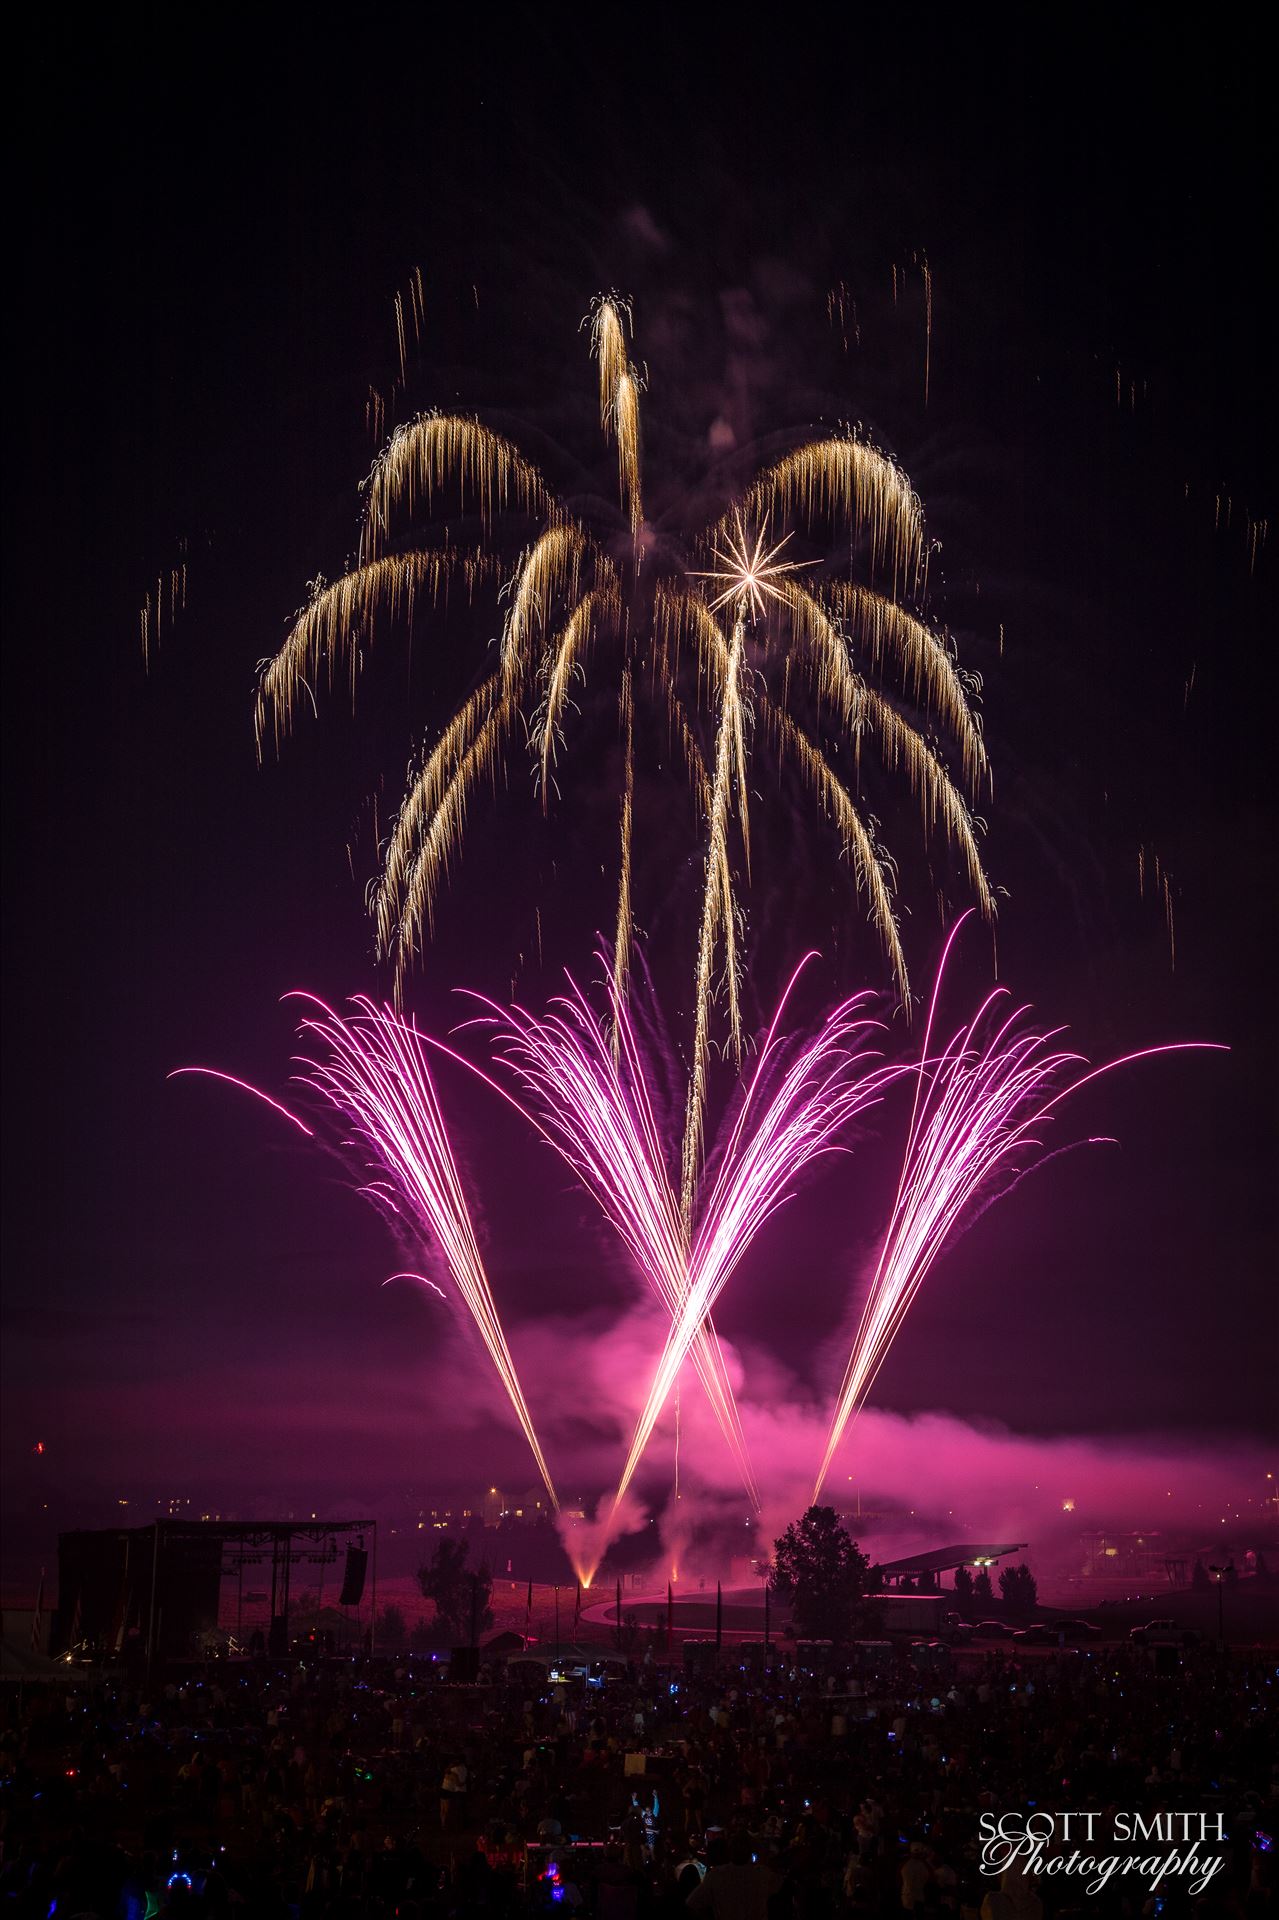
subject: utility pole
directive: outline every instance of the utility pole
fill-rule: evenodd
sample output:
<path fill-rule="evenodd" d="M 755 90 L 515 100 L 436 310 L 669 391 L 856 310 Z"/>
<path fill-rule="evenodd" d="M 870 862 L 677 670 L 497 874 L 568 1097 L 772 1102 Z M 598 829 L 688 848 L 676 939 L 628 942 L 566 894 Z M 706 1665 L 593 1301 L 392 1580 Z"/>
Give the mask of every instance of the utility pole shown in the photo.
<path fill-rule="evenodd" d="M 150 1601 L 148 1615 L 146 1662 L 147 1679 L 149 1683 L 153 1671 L 156 1628 L 156 1608 L 160 1538 L 160 1522 L 158 1518 L 154 1525 Z"/>
<path fill-rule="evenodd" d="M 1208 1570 L 1216 1578 L 1217 1588 L 1218 1616 L 1218 1629 L 1217 1644 L 1219 1653 L 1225 1651 L 1224 1629 L 1224 1577 L 1234 1573 L 1233 1563 L 1223 1566 L 1211 1565 Z"/>

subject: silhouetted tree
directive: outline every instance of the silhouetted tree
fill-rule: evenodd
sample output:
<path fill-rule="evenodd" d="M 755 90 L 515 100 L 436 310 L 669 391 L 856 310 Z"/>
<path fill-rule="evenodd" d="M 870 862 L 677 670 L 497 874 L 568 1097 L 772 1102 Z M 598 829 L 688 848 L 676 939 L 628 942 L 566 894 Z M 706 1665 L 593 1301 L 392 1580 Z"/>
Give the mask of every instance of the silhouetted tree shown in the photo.
<path fill-rule="evenodd" d="M 775 1542 L 773 1586 L 776 1592 L 793 1600 L 795 1627 L 804 1636 L 841 1640 L 849 1637 L 865 1590 L 868 1562 L 840 1523 L 834 1508 L 813 1506 Z"/>
<path fill-rule="evenodd" d="M 977 1574 L 973 1584 L 973 1601 L 975 1609 L 984 1609 L 994 1605 L 994 1594 L 989 1569 L 983 1567 Z"/>
<path fill-rule="evenodd" d="M 401 1649 L 406 1645 L 408 1636 L 408 1625 L 405 1613 L 398 1605 L 392 1603 L 385 1606 L 378 1615 L 376 1639 L 379 1647 L 391 1651 Z"/>
<path fill-rule="evenodd" d="M 436 1545 L 430 1561 L 419 1568 L 417 1578 L 422 1595 L 434 1603 L 440 1628 L 451 1644 L 470 1642 L 494 1624 L 490 1604 L 492 1577 L 486 1565 L 472 1572 L 468 1570 L 469 1542 L 442 1537 Z"/>
<path fill-rule="evenodd" d="M 974 1594 L 974 1584 L 971 1570 L 964 1564 L 956 1569 L 954 1577 L 954 1590 L 956 1610 L 966 1619 L 971 1616 Z"/>
<path fill-rule="evenodd" d="M 1013 1619 L 1026 1619 L 1035 1609 L 1037 1604 L 1037 1584 L 1028 1566 L 1024 1562 L 1001 1571 L 999 1578 L 1000 1591 L 1006 1613 Z"/>

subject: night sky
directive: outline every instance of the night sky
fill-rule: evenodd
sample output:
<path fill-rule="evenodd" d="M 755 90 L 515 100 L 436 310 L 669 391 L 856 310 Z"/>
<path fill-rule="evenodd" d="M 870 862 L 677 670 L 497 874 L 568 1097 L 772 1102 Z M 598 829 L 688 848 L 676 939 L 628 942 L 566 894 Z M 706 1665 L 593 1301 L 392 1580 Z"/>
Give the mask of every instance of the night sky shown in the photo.
<path fill-rule="evenodd" d="M 353 722 L 339 696 L 259 771 L 250 722 L 256 663 L 276 649 L 314 574 L 337 575 L 356 541 L 369 383 L 389 394 L 397 364 L 391 298 L 422 267 L 427 327 L 399 408 L 469 407 L 522 442 L 569 491 L 611 486 L 581 315 L 603 287 L 634 295 L 651 497 L 718 505 L 706 436 L 717 416 L 769 452 L 816 421 L 863 420 L 913 477 L 940 545 L 932 596 L 977 672 L 994 775 L 986 864 L 1002 888 L 999 975 L 1094 1057 L 1172 1038 L 1216 1039 L 1232 1052 L 1146 1066 L 1095 1091 L 1053 1141 L 1106 1132 L 1121 1142 L 1059 1160 L 978 1223 L 937 1269 L 874 1390 L 878 1408 L 1003 1423 L 1015 1433 L 1265 1450 L 1275 1355 L 1273 492 L 1266 414 L 1271 314 L 1256 48 L 1223 21 L 1206 37 L 1143 8 L 1108 17 L 854 12 L 796 39 L 628 20 L 624 37 L 572 13 L 440 31 L 427 11 L 241 19 L 144 10 L 40 27 L 15 71 L 7 599 L 5 1484 L 14 1562 L 54 1522 L 107 1520 L 168 1490 L 226 1508 L 380 1500 L 391 1490 L 533 1475 L 475 1357 L 431 1296 L 378 1283 L 402 1262 L 341 1171 L 248 1101 L 166 1072 L 202 1060 L 282 1090 L 292 1041 L 282 992 L 303 984 L 334 998 L 379 985 L 361 901 L 374 866 L 371 797 L 393 808 L 410 747 L 476 680 L 495 621 L 381 649 Z M 533 1405 L 592 1491 L 608 1422 L 578 1363 L 637 1290 L 564 1171 L 468 1083 L 443 1079 Z M 428 1025 L 450 1024 L 456 983 L 541 998 L 611 912 L 595 836 L 614 822 L 607 771 L 584 756 L 567 778 L 561 835 L 542 834 L 521 772 L 494 812 L 481 809 L 414 1006 Z M 882 1221 L 902 1112 L 847 1176 L 819 1181 L 750 1257 L 719 1316 L 724 1335 L 785 1397 L 828 1391 L 854 1279 Z M 840 987 L 887 984 L 833 840 L 812 825 L 798 854 L 780 833 L 750 892 L 753 1020 L 769 1003 L 797 939 L 826 953 L 809 1012 Z M 659 986 L 681 979 L 659 955 L 693 856 L 686 822 L 640 848 Z M 186 544 L 188 603 L 142 668 L 138 607 Z M 911 839 L 898 832 L 912 971 L 922 984 L 940 944 L 937 912 L 910 894 Z M 1136 884 L 1143 843 L 1174 877 L 1175 971 L 1160 908 Z M 950 1003 L 956 1019 L 990 980 L 990 944 L 967 941 Z M 922 256 L 933 274 L 930 397 L 923 406 Z M 861 334 L 844 349 L 826 299 L 844 281 Z M 537 970 L 531 880 L 555 861 Z M 1271 538 L 1251 566 L 1248 523 L 1271 515 Z"/>

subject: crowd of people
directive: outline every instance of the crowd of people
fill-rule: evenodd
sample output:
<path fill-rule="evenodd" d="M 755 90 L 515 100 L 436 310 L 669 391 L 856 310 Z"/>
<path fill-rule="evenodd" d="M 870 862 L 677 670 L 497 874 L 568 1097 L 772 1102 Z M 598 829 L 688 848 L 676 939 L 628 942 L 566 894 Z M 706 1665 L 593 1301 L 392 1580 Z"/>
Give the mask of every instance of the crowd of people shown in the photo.
<path fill-rule="evenodd" d="M 1137 1648 L 1041 1655 L 960 1654 L 952 1672 L 916 1671 L 900 1659 L 879 1675 L 804 1671 L 778 1657 L 767 1672 L 733 1664 L 696 1674 L 652 1657 L 560 1683 L 529 1663 L 486 1671 L 478 1685 L 454 1685 L 431 1659 L 255 1665 L 226 1662 L 137 1684 L 106 1676 L 4 1688 L 0 1742 L 0 1920 L 422 1920 L 564 1911 L 609 1920 L 703 1914 L 722 1920 L 896 1914 L 969 1916 L 1252 1915 L 1275 1911 L 1268 1835 L 1279 1834 L 1279 1677 L 1274 1656 L 1192 1654 L 1170 1672 Z M 1198 1897 L 1175 1875 L 1154 1891 L 1129 1877 L 1090 1894 L 1080 1876 L 982 1871 L 979 1818 L 1031 1809 L 1193 1809 L 1223 1816 L 1223 1867 Z"/>

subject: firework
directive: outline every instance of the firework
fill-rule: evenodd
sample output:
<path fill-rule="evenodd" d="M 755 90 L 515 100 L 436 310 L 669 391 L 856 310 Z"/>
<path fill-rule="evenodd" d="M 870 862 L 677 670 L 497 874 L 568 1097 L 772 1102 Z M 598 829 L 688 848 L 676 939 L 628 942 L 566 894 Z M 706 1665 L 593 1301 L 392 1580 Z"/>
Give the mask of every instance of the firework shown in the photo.
<path fill-rule="evenodd" d="M 894 863 L 880 844 L 862 792 L 863 744 L 874 750 L 879 777 L 906 785 L 917 804 L 929 853 L 953 858 L 985 918 L 995 914 L 972 807 L 990 782 L 974 701 L 978 688 L 926 614 L 927 543 L 921 504 L 900 467 L 853 430 L 799 445 L 757 475 L 710 529 L 681 531 L 668 513 L 658 533 L 645 526 L 641 484 L 641 372 L 632 360 L 630 305 L 614 294 L 598 299 L 589 317 L 603 435 L 618 457 L 618 516 L 591 525 L 559 504 L 549 483 L 511 441 L 474 419 L 426 413 L 397 428 L 368 476 L 356 568 L 339 583 L 319 586 L 259 682 L 257 738 L 278 741 L 315 702 L 319 680 L 354 682 L 378 629 L 434 611 L 452 591 L 475 598 L 499 586 L 507 605 L 498 670 L 475 689 L 415 762 L 371 897 L 378 951 L 394 972 L 396 1001 L 429 936 L 441 894 L 461 853 L 471 802 L 528 743 L 543 808 L 551 811 L 587 673 L 612 678 L 623 741 L 614 979 L 627 980 L 635 909 L 636 757 L 646 741 L 636 703 L 649 699 L 684 761 L 705 836 L 681 1193 L 686 1214 L 702 1159 L 708 1065 L 717 1017 L 740 1058 L 741 913 L 736 896 L 738 863 L 749 880 L 748 768 L 761 740 L 795 768 L 821 814 L 836 823 L 903 1006 L 910 990 L 894 902 Z M 684 642 L 692 640 L 697 670 L 690 675 Z"/>
<path fill-rule="evenodd" d="M 629 963 L 633 932 L 631 877 L 631 861 L 634 815 L 634 714 L 632 676 L 629 667 L 624 674 L 619 706 L 619 715 L 623 737 L 624 775 L 620 812 L 620 845 L 618 898 L 613 953 L 612 991 L 615 1006 L 624 1006 L 630 971 Z M 620 1049 L 620 1039 L 615 1039 L 615 1056 Z"/>
<path fill-rule="evenodd" d="M 880 1053 L 865 1043 L 882 1027 L 866 1012 L 872 996 L 865 992 L 842 1002 L 784 1068 L 781 1060 L 790 1043 L 781 1029 L 790 995 L 805 962 L 801 962 L 782 996 L 741 1099 L 725 1148 L 698 1198 L 689 1261 L 689 1278 L 680 1312 L 673 1322 L 634 1433 L 613 1504 L 614 1513 L 623 1499 L 693 1341 L 760 1228 L 792 1194 L 795 1181 L 814 1160 L 838 1147 L 853 1121 L 873 1105 L 900 1070 L 880 1064 Z"/>
<path fill-rule="evenodd" d="M 724 1150 L 690 1203 L 676 1194 L 650 1079 L 624 996 L 611 987 L 611 1036 L 574 983 L 544 1017 L 482 1001 L 498 1052 L 532 1106 L 511 1097 L 481 1069 L 444 1047 L 517 1107 L 575 1171 L 629 1249 L 637 1267 L 670 1314 L 670 1325 L 610 1507 L 593 1540 L 596 1560 L 602 1555 L 661 1413 L 675 1389 L 685 1360 L 690 1356 L 755 1507 L 760 1501 L 713 1320 L 714 1306 L 750 1244 L 814 1159 L 846 1142 L 849 1127 L 904 1069 L 881 1064 L 879 1052 L 866 1043 L 883 1027 L 867 1013 L 872 996 L 865 992 L 841 1003 L 799 1048 L 783 1026 L 792 990 L 810 954 L 788 982 L 741 1098 Z"/>
<path fill-rule="evenodd" d="M 156 579 L 154 591 L 147 591 L 139 611 L 141 648 L 144 666 L 149 669 L 153 639 L 158 645 L 163 636 L 166 620 L 171 626 L 186 606 L 187 590 L 187 564 L 184 556 L 181 561 Z M 180 552 L 185 556 L 188 543 L 183 539 Z"/>
<path fill-rule="evenodd" d="M 760 1496 L 713 1316 L 721 1294 L 766 1221 L 792 1196 L 799 1177 L 818 1157 L 848 1147 L 851 1127 L 898 1077 L 912 1077 L 915 1093 L 894 1203 L 835 1408 L 812 1497 L 817 1501 L 843 1435 L 859 1411 L 920 1288 L 957 1229 L 1036 1163 L 1040 1128 L 1067 1097 L 1114 1068 L 1159 1054 L 1210 1047 L 1197 1041 L 1145 1048 L 1095 1068 L 1039 1030 L 997 988 L 939 1051 L 932 1048 L 940 994 L 956 926 L 943 949 L 916 1065 L 883 1064 L 866 991 L 843 1002 L 806 1038 L 786 1028 L 786 1014 L 802 961 L 782 996 L 723 1142 L 689 1196 L 677 1191 L 675 1143 L 662 1124 L 652 1073 L 631 1017 L 628 990 L 609 977 L 609 1018 L 600 1018 L 573 981 L 543 1016 L 481 1000 L 497 1055 L 519 1087 L 517 1098 L 482 1068 L 387 1007 L 358 996 L 349 1020 L 307 994 L 319 1011 L 300 1030 L 324 1049 L 299 1077 L 341 1116 L 367 1160 L 369 1176 L 358 1189 L 397 1224 L 436 1248 L 488 1351 L 555 1505 L 555 1491 L 499 1317 L 424 1049 L 428 1044 L 464 1065 L 526 1117 L 589 1190 L 670 1319 L 612 1500 L 591 1532 L 594 1562 L 579 1569 L 588 1581 L 612 1536 L 655 1427 L 690 1358 L 755 1508 Z M 211 1076 L 260 1099 L 310 1139 L 314 1131 L 285 1105 L 246 1081 L 211 1067 L 174 1070 Z M 390 1277 L 416 1279 L 442 1292 L 436 1281 L 406 1271 Z"/>
<path fill-rule="evenodd" d="M 486 1272 L 467 1201 L 419 1033 L 413 1023 L 359 995 L 353 1002 L 358 1014 L 348 1021 L 316 999 L 319 1015 L 304 1018 L 300 1031 L 323 1048 L 323 1058 L 306 1061 L 303 1082 L 319 1093 L 353 1130 L 357 1142 L 370 1156 L 371 1178 L 360 1190 L 402 1227 L 407 1221 L 417 1236 L 438 1250 L 489 1355 L 526 1438 L 554 1507 L 559 1508 L 556 1492 L 535 1431 Z"/>
<path fill-rule="evenodd" d="M 642 384 L 639 374 L 630 361 L 625 339 L 634 324 L 629 303 L 615 294 L 597 299 L 591 315 L 591 342 L 599 370 L 601 427 L 606 439 L 617 443 L 620 492 L 632 533 L 637 534 L 643 521 L 640 489 L 639 400 Z"/>
<path fill-rule="evenodd" d="M 715 955 L 721 939 L 724 947 L 724 976 L 729 1006 L 729 1029 L 738 1061 L 741 1055 L 738 961 L 728 835 L 734 775 L 742 798 L 741 828 L 744 845 L 748 846 L 749 825 L 745 809 L 744 763 L 746 718 L 743 700 L 744 619 L 739 616 L 734 625 L 722 689 L 711 796 L 705 885 L 697 954 L 694 1045 L 689 1081 L 682 1162 L 682 1194 L 686 1219 L 691 1216 L 693 1193 L 701 1163 L 710 1041 L 710 1021 Z"/>
<path fill-rule="evenodd" d="M 632 1255 L 636 1267 L 675 1322 L 682 1313 L 690 1285 L 688 1223 L 668 1171 L 666 1147 L 644 1061 L 623 991 L 610 982 L 610 1033 L 595 1015 L 585 996 L 570 979 L 568 991 L 540 1018 L 518 1006 L 491 1009 L 490 1021 L 498 1052 L 533 1105 L 520 1107 L 581 1180 Z M 760 1503 L 734 1396 L 712 1320 L 708 1313 L 695 1329 L 690 1354 L 753 1505 Z"/>
<path fill-rule="evenodd" d="M 1066 1098 L 1100 1075 L 1133 1061 L 1210 1044 L 1184 1043 L 1147 1048 L 1083 1072 L 1084 1056 L 1056 1045 L 1057 1032 L 1040 1032 L 1025 1026 L 1026 1008 L 1010 1011 L 1007 990 L 997 988 L 935 1058 L 930 1051 L 945 963 L 962 919 L 946 941 L 933 991 L 917 1074 L 916 1090 L 894 1205 L 852 1347 L 814 1489 L 816 1502 L 846 1428 L 861 1408 L 914 1299 L 952 1235 L 1000 1169 L 1012 1178 L 1027 1170 L 1040 1143 L 1035 1132 Z"/>

